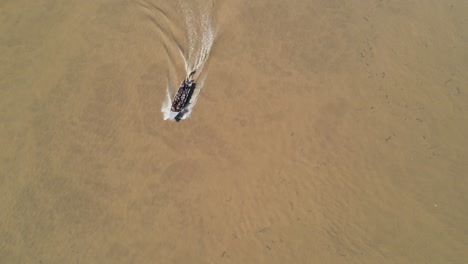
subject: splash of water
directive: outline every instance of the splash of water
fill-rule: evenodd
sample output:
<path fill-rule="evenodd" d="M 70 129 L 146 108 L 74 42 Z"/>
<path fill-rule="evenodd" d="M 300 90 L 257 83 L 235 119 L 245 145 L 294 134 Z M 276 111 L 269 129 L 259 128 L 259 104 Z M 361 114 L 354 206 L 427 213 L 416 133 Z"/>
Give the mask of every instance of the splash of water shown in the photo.
<path fill-rule="evenodd" d="M 170 91 L 169 81 L 166 90 L 166 97 L 164 101 L 163 102 L 162 106 L 161 111 L 163 114 L 163 118 L 164 120 L 168 120 L 170 118 L 171 100 L 171 95 L 169 89 Z"/>
<path fill-rule="evenodd" d="M 180 54 L 185 64 L 185 68 L 187 76 L 193 71 L 198 71 L 195 77 L 197 85 L 190 102 L 185 108 L 186 112 L 180 119 L 185 119 L 189 117 L 198 99 L 198 97 L 204 85 L 207 75 L 206 71 L 204 70 L 214 41 L 214 34 L 212 26 L 212 5 L 198 5 L 192 2 L 182 0 L 179 1 L 179 5 L 185 19 L 189 47 L 188 48 L 186 54 L 179 49 Z M 162 105 L 163 120 L 168 120 L 170 115 L 171 100 L 173 96 L 171 93 L 171 89 L 169 82 L 166 91 L 166 97 Z"/>

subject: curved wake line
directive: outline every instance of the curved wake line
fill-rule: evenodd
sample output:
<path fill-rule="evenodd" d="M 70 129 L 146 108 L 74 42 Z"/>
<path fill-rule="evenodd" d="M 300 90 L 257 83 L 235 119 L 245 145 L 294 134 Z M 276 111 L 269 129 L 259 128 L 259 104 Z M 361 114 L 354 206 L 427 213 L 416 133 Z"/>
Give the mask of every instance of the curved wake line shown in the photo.
<path fill-rule="evenodd" d="M 197 101 L 207 76 L 207 74 L 204 70 L 206 62 L 209 56 L 214 40 L 214 33 L 212 27 L 212 10 L 207 6 L 200 7 L 193 4 L 189 6 L 191 2 L 180 0 L 179 4 L 184 15 L 186 24 L 188 41 L 188 54 L 184 54 L 179 46 L 179 51 L 182 58 L 184 61 L 187 78 L 191 71 L 197 71 L 195 79 L 196 79 L 197 86 L 189 104 L 185 109 L 187 111 L 181 119 L 185 119 L 189 117 Z M 166 97 L 162 105 L 161 111 L 163 114 L 163 119 L 168 120 L 170 116 L 170 109 L 173 95 L 170 90 L 176 90 L 171 87 L 168 79 L 168 83 L 166 91 Z"/>
<path fill-rule="evenodd" d="M 171 95 L 169 89 L 169 82 L 166 89 L 166 97 L 164 101 L 162 106 L 161 111 L 163 114 L 163 118 L 164 120 L 168 120 L 170 118 L 170 114 L 171 104 L 172 103 L 171 99 Z"/>

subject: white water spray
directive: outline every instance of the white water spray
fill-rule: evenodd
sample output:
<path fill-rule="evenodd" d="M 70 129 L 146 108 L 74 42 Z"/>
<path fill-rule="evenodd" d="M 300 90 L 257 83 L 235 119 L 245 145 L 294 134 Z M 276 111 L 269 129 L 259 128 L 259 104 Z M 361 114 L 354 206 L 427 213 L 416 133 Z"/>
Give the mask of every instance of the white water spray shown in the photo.
<path fill-rule="evenodd" d="M 180 8 L 185 19 L 187 31 L 188 43 L 189 46 L 185 55 L 179 48 L 180 55 L 184 61 L 187 77 L 191 72 L 196 71 L 195 79 L 196 81 L 196 88 L 191 98 L 190 102 L 185 108 L 186 113 L 180 119 L 185 119 L 189 117 L 198 99 L 198 96 L 203 87 L 207 74 L 204 70 L 214 39 L 214 33 L 212 27 L 212 4 L 196 5 L 198 1 L 180 0 L 179 3 Z M 163 120 L 167 120 L 170 116 L 170 110 L 173 94 L 170 92 L 176 89 L 170 87 L 169 80 L 166 91 L 166 97 L 162 105 Z"/>

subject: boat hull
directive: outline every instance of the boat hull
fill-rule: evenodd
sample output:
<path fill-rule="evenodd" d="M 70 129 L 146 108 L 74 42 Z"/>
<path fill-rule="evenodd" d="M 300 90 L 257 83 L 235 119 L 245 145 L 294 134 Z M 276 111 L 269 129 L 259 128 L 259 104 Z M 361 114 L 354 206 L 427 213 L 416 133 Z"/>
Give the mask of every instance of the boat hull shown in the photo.
<path fill-rule="evenodd" d="M 170 119 L 173 120 L 179 121 L 187 111 L 186 110 L 187 107 L 190 103 L 191 98 L 196 87 L 196 82 L 185 79 L 181 84 L 172 102 L 171 106 L 170 115 Z"/>

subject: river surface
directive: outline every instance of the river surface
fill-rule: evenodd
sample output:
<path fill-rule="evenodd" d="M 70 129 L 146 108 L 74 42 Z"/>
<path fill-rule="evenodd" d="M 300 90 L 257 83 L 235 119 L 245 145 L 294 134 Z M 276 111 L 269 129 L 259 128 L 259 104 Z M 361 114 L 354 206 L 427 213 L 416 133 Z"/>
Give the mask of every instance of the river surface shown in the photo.
<path fill-rule="evenodd" d="M 0 263 L 93 263 L 370 263 L 468 263 L 468 1 L 404 0 L 288 0 L 200 0 L 196 1 L 116 0 L 1 0 L 0 13 Z M 182 79 L 194 68 L 199 86 L 188 116 L 178 123 L 166 120 L 167 106 Z"/>

